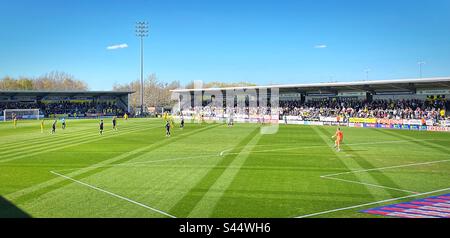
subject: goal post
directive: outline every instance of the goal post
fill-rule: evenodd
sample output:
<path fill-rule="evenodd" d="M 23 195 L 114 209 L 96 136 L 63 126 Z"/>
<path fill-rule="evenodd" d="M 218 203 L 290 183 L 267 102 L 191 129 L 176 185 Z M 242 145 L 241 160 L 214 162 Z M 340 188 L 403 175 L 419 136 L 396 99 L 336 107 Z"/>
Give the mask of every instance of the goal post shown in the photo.
<path fill-rule="evenodd" d="M 34 119 L 39 120 L 40 116 L 40 112 L 39 109 L 4 109 L 3 112 L 3 119 L 5 122 L 9 120 L 12 120 L 15 115 L 18 119 Z"/>

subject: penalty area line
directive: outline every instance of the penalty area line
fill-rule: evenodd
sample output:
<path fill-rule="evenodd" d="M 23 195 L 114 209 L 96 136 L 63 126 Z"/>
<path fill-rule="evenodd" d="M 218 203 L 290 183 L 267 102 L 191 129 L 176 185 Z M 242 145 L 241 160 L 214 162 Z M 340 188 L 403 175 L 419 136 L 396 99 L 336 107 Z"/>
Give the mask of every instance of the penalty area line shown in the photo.
<path fill-rule="evenodd" d="M 326 214 L 341 211 L 353 209 L 367 206 L 372 205 L 389 202 L 394 201 L 421 196 L 426 195 L 442 192 L 450 190 L 450 188 L 443 188 L 445 189 L 441 189 L 422 193 L 409 195 L 407 196 L 400 197 L 394 198 L 378 201 L 352 206 L 334 209 L 315 213 L 303 215 L 294 218 L 305 218 Z"/>
<path fill-rule="evenodd" d="M 362 182 L 351 180 L 346 179 L 336 178 L 336 176 L 349 174 L 356 173 L 375 171 L 385 170 L 389 169 L 398 168 L 410 167 L 420 165 L 426 165 L 440 163 L 445 162 L 449 162 L 450 160 L 446 159 L 448 160 L 444 160 L 425 162 L 408 164 L 392 166 L 377 168 L 368 169 L 362 170 L 355 170 L 339 173 L 324 175 L 320 176 L 320 178 L 333 180 L 351 183 L 360 184 L 375 187 L 382 188 L 399 191 L 416 194 L 419 194 L 419 192 L 412 191 L 380 185 Z"/>
<path fill-rule="evenodd" d="M 407 190 L 391 187 L 380 185 L 368 183 L 356 181 L 343 179 L 331 177 L 322 177 L 321 175 L 321 178 L 333 180 L 345 182 L 350 183 L 360 184 L 363 185 L 375 187 L 385 189 L 393 190 L 398 191 L 415 194 L 416 194 L 420 193 L 418 192 Z"/>
<path fill-rule="evenodd" d="M 445 159 L 447 160 L 442 160 L 426 162 L 413 163 L 400 165 L 392 166 L 377 168 L 368 169 L 362 170 L 355 170 L 344 172 L 339 173 L 331 174 L 321 176 L 319 177 L 325 178 L 332 177 L 340 175 L 355 173 L 367 172 L 371 171 L 384 170 L 396 168 L 400 168 L 409 167 L 420 165 L 426 165 L 440 163 L 446 162 L 450 162 L 450 159 Z"/>
<path fill-rule="evenodd" d="M 294 146 L 285 148 L 271 149 L 257 150 L 253 150 L 249 153 L 255 153 L 274 152 L 282 151 L 297 150 L 301 149 L 322 148 L 326 148 L 330 146 L 328 145 L 310 145 L 306 146 Z M 402 143 L 414 142 L 419 141 L 441 141 L 437 139 L 424 139 L 422 140 L 396 140 L 388 141 L 370 142 L 356 143 L 344 144 L 342 145 L 353 146 L 366 145 L 381 144 Z M 241 148 L 241 146 L 231 148 L 223 150 L 219 154 L 222 158 L 225 154 L 227 155 L 231 155 L 236 154 L 238 153 L 226 153 L 228 152 L 232 150 L 237 148 Z M 266 145 L 257 145 L 260 146 L 268 146 Z"/>
<path fill-rule="evenodd" d="M 108 191 L 89 184 L 83 182 L 64 175 L 58 173 L 53 171 L 50 171 L 50 173 L 61 177 L 71 181 L 90 188 L 107 194 L 112 196 L 126 201 L 145 208 L 149 210 L 153 211 L 171 218 L 176 218 L 176 217 L 170 214 L 165 212 L 149 206 L 133 200 L 114 193 Z"/>
<path fill-rule="evenodd" d="M 218 156 L 216 154 L 212 154 L 210 155 L 191 156 L 189 157 L 177 157 L 173 159 L 149 160 L 151 161 L 134 162 L 126 163 L 115 164 L 97 165 L 95 165 L 88 167 L 92 169 L 101 168 L 107 168 L 124 167 L 122 168 L 132 167 L 136 168 L 137 167 L 132 165 L 145 165 L 155 163 L 166 162 L 184 160 L 202 159 L 207 158 L 213 158 Z M 84 169 L 81 167 L 79 168 L 64 169 L 58 170 L 53 170 L 56 172 L 63 172 L 79 170 Z"/>

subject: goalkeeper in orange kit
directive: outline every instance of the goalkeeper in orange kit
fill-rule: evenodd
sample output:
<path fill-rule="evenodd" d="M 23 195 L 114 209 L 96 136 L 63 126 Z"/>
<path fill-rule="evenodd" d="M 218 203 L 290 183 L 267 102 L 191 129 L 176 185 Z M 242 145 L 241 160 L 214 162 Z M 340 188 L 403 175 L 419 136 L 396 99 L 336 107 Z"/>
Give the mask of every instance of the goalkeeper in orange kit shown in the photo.
<path fill-rule="evenodd" d="M 341 128 L 338 128 L 335 134 L 335 135 L 332 136 L 332 139 L 335 139 L 335 147 L 339 153 L 340 150 L 340 144 L 342 143 L 343 139 L 343 132 L 339 129 Z"/>

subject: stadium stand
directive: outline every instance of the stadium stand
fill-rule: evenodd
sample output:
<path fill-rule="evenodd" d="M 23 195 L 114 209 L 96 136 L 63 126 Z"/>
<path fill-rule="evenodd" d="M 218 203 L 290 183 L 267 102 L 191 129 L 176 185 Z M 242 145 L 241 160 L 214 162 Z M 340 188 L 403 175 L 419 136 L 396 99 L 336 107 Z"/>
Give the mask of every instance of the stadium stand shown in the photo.
<path fill-rule="evenodd" d="M 0 91 L 0 111 L 2 112 L 6 109 L 40 109 L 40 114 L 46 117 L 87 117 L 110 116 L 120 116 L 129 111 L 128 99 L 130 92 L 98 92 L 86 91 L 70 92 L 55 92 L 51 91 L 47 92 L 29 91 Z"/>
<path fill-rule="evenodd" d="M 284 101 L 280 102 L 281 110 L 281 115 L 298 116 L 302 116 L 305 120 L 314 119 L 318 119 L 322 117 L 339 116 L 345 119 L 353 117 L 362 118 L 376 118 L 399 119 L 431 119 L 438 120 L 445 119 L 445 114 L 441 116 L 441 111 L 449 108 L 450 102 L 443 97 L 424 100 L 415 99 L 381 100 L 368 101 L 366 100 L 348 100 L 350 99 L 341 100 L 338 98 L 327 99 L 319 101 L 310 101 L 303 103 L 299 101 Z"/>
<path fill-rule="evenodd" d="M 225 119 L 232 116 L 242 121 L 257 122 L 264 118 L 272 120 L 275 114 L 280 122 L 298 124 L 317 124 L 350 126 L 381 127 L 385 125 L 408 125 L 409 130 L 413 124 L 415 129 L 421 126 L 437 126 L 450 127 L 449 111 L 450 107 L 450 78 L 427 78 L 425 79 L 411 79 L 349 82 L 336 83 L 298 84 L 245 87 L 220 88 L 204 89 L 183 89 L 171 91 L 179 95 L 180 100 L 179 105 L 184 116 L 191 117 L 201 115 L 207 119 Z M 252 94 L 256 91 L 256 95 L 266 94 L 270 103 L 272 92 L 275 88 L 278 92 L 279 102 L 278 106 L 263 102 L 257 97 L 257 101 L 251 107 L 248 101 Z M 229 100 L 226 95 L 236 95 L 236 92 L 241 93 L 240 98 L 245 97 L 245 103 L 237 104 L 235 99 L 234 105 L 226 105 Z M 223 106 L 219 103 L 212 104 L 213 98 L 220 94 L 223 99 Z M 194 100 L 201 100 L 201 106 Z"/>

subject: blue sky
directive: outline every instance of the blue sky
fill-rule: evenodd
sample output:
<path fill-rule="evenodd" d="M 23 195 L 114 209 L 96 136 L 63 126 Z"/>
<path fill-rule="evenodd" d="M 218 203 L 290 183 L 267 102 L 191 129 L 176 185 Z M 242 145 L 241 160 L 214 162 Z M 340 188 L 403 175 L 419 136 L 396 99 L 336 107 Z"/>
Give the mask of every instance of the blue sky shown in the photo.
<path fill-rule="evenodd" d="M 145 20 L 150 22 L 150 35 L 145 41 L 145 74 L 155 73 L 159 79 L 168 82 L 178 79 L 183 85 L 193 80 L 234 82 L 247 81 L 259 84 L 284 83 L 298 83 L 361 80 L 366 78 L 365 69 L 370 68 L 369 79 L 385 79 L 419 77 L 418 61 L 427 61 L 422 71 L 425 77 L 450 76 L 450 0 L 401 0 L 393 1 L 377 0 L 369 1 L 351 0 L 289 1 L 179 0 L 154 1 L 150 0 L 82 0 L 64 1 L 42 0 L 38 1 L 2 0 L 0 19 L 0 76 L 38 76 L 53 70 L 65 71 L 87 82 L 92 90 L 109 90 L 114 83 L 126 83 L 139 78 L 139 41 L 134 33 L 135 21 Z M 108 50 L 107 46 L 127 44 L 127 48 Z"/>

